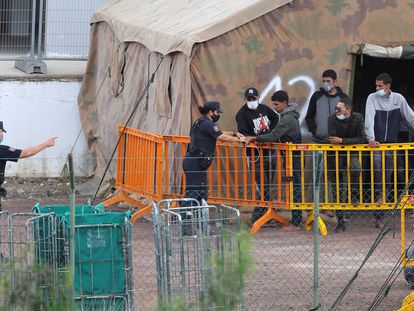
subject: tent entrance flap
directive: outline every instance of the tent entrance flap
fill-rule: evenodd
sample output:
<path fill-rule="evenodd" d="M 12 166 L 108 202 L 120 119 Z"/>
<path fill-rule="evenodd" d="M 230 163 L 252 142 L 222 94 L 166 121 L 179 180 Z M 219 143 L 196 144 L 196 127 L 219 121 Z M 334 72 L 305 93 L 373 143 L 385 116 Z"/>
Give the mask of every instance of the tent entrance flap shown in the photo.
<path fill-rule="evenodd" d="M 348 52 L 354 54 L 361 54 L 370 56 L 375 57 L 385 58 L 406 59 L 414 59 L 414 44 L 403 45 L 394 47 L 383 47 L 383 46 L 366 43 L 353 43 L 349 48 Z"/>

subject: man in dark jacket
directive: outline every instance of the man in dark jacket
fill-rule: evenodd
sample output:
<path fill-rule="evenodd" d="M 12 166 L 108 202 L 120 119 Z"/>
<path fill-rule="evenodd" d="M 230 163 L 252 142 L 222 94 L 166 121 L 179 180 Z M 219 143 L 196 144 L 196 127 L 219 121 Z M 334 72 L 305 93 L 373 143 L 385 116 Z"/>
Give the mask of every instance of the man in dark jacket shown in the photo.
<path fill-rule="evenodd" d="M 365 141 L 365 134 L 364 121 L 361 114 L 353 111 L 353 106 L 350 98 L 341 98 L 336 106 L 336 113 L 328 117 L 328 124 L 329 142 L 332 144 L 363 144 Z M 343 190 L 343 184 L 344 178 L 347 173 L 347 165 L 348 161 L 346 152 L 338 152 L 338 157 L 336 157 L 334 152 L 330 152 L 327 159 L 329 180 L 333 183 L 333 194 L 334 202 L 343 203 L 346 199 L 346 193 L 348 192 Z M 359 193 L 359 178 L 361 169 L 357 152 L 351 152 L 349 161 L 350 163 L 349 169 L 351 175 L 347 178 L 350 183 L 351 194 L 350 201 L 354 204 L 359 203 L 361 199 Z M 345 221 L 343 211 L 336 211 L 338 223 L 335 229 L 336 232 L 345 231 Z M 339 181 L 339 185 L 336 185 L 336 180 L 337 176 Z M 338 170 L 336 164 L 336 158 L 338 162 Z M 335 191 L 338 187 L 339 191 Z"/>
<path fill-rule="evenodd" d="M 276 111 L 280 114 L 280 119 L 277 125 L 270 133 L 247 138 L 248 142 L 254 141 L 259 142 L 282 142 L 301 143 L 302 139 L 299 122 L 299 114 L 296 110 L 296 107 L 288 104 L 289 100 L 288 94 L 284 91 L 281 90 L 274 93 L 271 98 Z M 293 152 L 293 184 L 294 202 L 301 202 L 301 187 L 300 183 L 301 179 L 300 162 L 300 155 Z M 302 221 L 302 210 L 292 210 L 292 226 L 283 227 L 287 230 L 300 230 Z M 284 167 L 286 167 L 286 163 L 284 163 Z"/>
<path fill-rule="evenodd" d="M 309 130 L 312 134 L 314 140 L 319 143 L 328 143 L 328 117 L 334 113 L 336 105 L 340 99 L 348 97 L 341 89 L 340 87 L 336 86 L 337 75 L 335 71 L 331 69 L 323 71 L 322 77 L 323 85 L 318 92 L 317 90 L 311 97 L 305 119 Z"/>
<path fill-rule="evenodd" d="M 268 133 L 275 127 L 278 122 L 279 118 L 277 114 L 272 109 L 266 105 L 258 103 L 259 95 L 257 89 L 251 87 L 245 90 L 245 100 L 246 104 L 241 107 L 236 116 L 238 132 L 246 136 L 255 136 Z M 268 201 L 271 200 L 270 193 L 271 177 L 276 165 L 273 151 L 266 149 L 263 152 L 263 167 L 264 189 L 264 200 Z M 261 192 L 260 185 L 261 175 L 259 163 L 259 155 L 257 150 L 246 149 L 247 157 L 247 164 L 251 170 L 251 162 L 255 161 L 256 163 L 255 175 L 256 187 L 256 199 L 261 200 Z M 266 209 L 262 207 L 255 207 L 250 220 L 251 225 L 262 216 L 266 213 Z"/>

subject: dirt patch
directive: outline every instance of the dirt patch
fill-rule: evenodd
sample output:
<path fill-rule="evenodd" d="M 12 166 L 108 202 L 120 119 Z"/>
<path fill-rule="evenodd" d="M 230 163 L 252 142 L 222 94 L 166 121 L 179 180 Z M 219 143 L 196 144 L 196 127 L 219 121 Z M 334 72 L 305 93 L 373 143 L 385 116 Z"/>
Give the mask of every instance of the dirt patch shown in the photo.
<path fill-rule="evenodd" d="M 254 245 L 252 254 L 255 270 L 248 278 L 244 292 L 244 305 L 246 310 L 307 310 L 312 307 L 313 295 L 313 234 L 304 230 L 297 232 L 285 232 L 279 225 L 273 228 L 264 228 L 254 236 Z M 323 216 L 328 228 L 328 236 L 320 238 L 319 253 L 319 294 L 320 310 L 328 310 L 341 291 L 352 278 L 380 231 L 374 227 L 372 212 L 360 210 L 347 214 L 347 231 L 338 234 L 333 231 L 336 221 L 334 217 Z M 399 214 L 393 222 L 392 230 L 385 237 L 360 273 L 338 310 L 366 310 L 400 258 L 401 250 L 401 224 Z M 152 223 L 141 218 L 132 228 L 132 248 L 134 287 L 134 310 L 148 310 L 154 307 L 157 297 L 157 276 L 155 262 L 155 250 Z M 3 202 L 3 209 L 12 212 L 29 212 L 38 201 L 43 205 L 52 204 L 69 204 L 69 188 L 68 181 L 55 178 L 8 178 L 4 186 L 8 193 Z M 378 309 L 386 311 L 398 309 L 404 299 L 411 291 L 401 273 L 396 279 L 390 291 Z M 80 189 L 97 190 L 88 178 L 76 178 L 77 189 L 76 204 L 85 204 L 94 196 Z M 412 213 L 405 216 L 406 238 L 410 243 L 414 238 L 413 227 L 414 221 Z M 99 198 L 95 203 L 103 202 L 104 198 Z M 89 183 L 88 187 L 83 186 Z"/>
<path fill-rule="evenodd" d="M 36 203 L 41 203 L 42 205 L 65 204 L 69 204 L 69 200 L 70 188 L 69 181 L 59 178 L 30 178 L 8 177 L 3 185 L 3 187 L 7 192 L 6 198 L 2 198 L 2 209 L 14 212 L 29 212 Z M 93 196 L 89 193 L 82 193 L 78 190 L 76 190 L 76 204 L 87 204 L 88 200 L 91 200 Z M 91 180 L 88 178 L 75 178 L 75 189 Z M 104 199 L 98 198 L 95 203 L 99 203 Z"/>

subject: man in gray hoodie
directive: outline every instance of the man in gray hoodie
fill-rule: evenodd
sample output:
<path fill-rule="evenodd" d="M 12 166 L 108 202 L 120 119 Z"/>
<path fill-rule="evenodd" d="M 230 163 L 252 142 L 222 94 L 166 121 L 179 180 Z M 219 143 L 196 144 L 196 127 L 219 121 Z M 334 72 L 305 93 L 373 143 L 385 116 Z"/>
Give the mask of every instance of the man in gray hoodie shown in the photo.
<path fill-rule="evenodd" d="M 289 105 L 289 98 L 287 93 L 283 90 L 279 90 L 272 95 L 271 99 L 275 109 L 280 117 L 279 122 L 275 128 L 269 133 L 253 137 L 247 137 L 248 142 L 275 142 L 284 143 L 288 142 L 295 143 L 301 143 L 302 139 L 299 122 L 299 114 L 296 110 L 296 106 L 292 105 Z M 293 152 L 293 184 L 294 202 L 301 202 L 301 187 L 300 183 L 301 179 L 300 162 L 300 155 Z M 302 210 L 292 210 L 292 220 L 291 222 L 292 226 L 285 227 L 286 230 L 300 230 L 302 221 Z M 283 167 L 286 167 L 285 162 Z"/>
<path fill-rule="evenodd" d="M 310 100 L 305 120 L 309 130 L 312 134 L 314 140 L 318 143 L 329 143 L 328 122 L 328 117 L 335 113 L 335 109 L 337 104 L 340 99 L 349 97 L 342 91 L 340 87 L 336 86 L 337 75 L 335 71 L 331 69 L 323 71 L 322 78 L 323 86 L 313 94 Z"/>

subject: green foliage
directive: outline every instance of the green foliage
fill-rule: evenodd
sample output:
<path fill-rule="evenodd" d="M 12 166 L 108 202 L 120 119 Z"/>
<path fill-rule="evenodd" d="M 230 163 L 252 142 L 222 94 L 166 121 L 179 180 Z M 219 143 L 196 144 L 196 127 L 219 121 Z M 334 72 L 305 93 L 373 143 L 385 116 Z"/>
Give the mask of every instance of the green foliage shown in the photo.
<path fill-rule="evenodd" d="M 248 52 L 250 54 L 255 53 L 258 55 L 264 55 L 264 46 L 263 42 L 258 40 L 257 37 L 253 36 L 249 36 L 243 43 L 243 45 Z"/>
<path fill-rule="evenodd" d="M 185 301 L 183 298 L 176 298 L 169 302 L 164 302 L 159 304 L 158 308 L 155 309 L 158 311 L 186 311 L 191 310 L 186 306 Z M 190 309 L 193 310 L 195 309 Z"/>
<path fill-rule="evenodd" d="M 237 256 L 232 252 L 224 252 L 220 254 L 216 253 L 212 255 L 210 265 L 211 269 L 207 275 L 207 295 L 202 297 L 201 306 L 201 310 L 219 309 L 226 311 L 234 310 L 241 301 L 245 278 L 252 265 L 252 259 L 250 253 L 252 237 L 248 232 L 243 230 L 237 234 L 236 240 L 228 235 L 224 237 L 224 244 L 238 243 L 238 251 L 236 251 Z M 226 245 L 227 247 L 232 248 L 230 245 Z"/>
<path fill-rule="evenodd" d="M 70 286 L 71 282 L 66 275 L 67 273 L 60 275 L 59 284 L 54 284 L 54 271 L 48 264 L 35 263 L 31 265 L 27 265 L 23 260 L 12 262 L 2 263 L 0 268 L 2 272 L 0 279 L 0 297 L 3 298 L 0 306 L 0 310 L 33 310 L 60 311 L 73 310 L 73 301 L 71 297 Z"/>
<path fill-rule="evenodd" d="M 344 51 L 347 51 L 347 47 L 346 44 L 342 43 L 340 46 L 330 49 L 326 55 L 325 53 L 325 57 L 331 62 L 329 63 L 333 65 L 339 62 L 341 55 L 343 55 Z"/>
<path fill-rule="evenodd" d="M 223 240 L 222 248 L 223 252 L 214 252 L 210 257 L 207 264 L 206 283 L 206 290 L 205 295 L 201 295 L 199 303 L 199 311 L 214 310 L 230 311 L 235 309 L 241 303 L 243 290 L 246 277 L 253 271 L 252 258 L 250 252 L 252 244 L 252 236 L 247 230 L 240 230 L 236 236 L 231 236 L 232 233 L 225 234 Z M 160 303 L 157 309 L 163 311 L 185 311 L 190 310 L 186 305 L 184 297 L 180 297 L 168 302 Z"/>
<path fill-rule="evenodd" d="M 347 3 L 346 0 L 331 0 L 329 4 L 326 5 L 326 7 L 334 16 L 341 12 L 343 8 L 350 8 L 350 4 Z"/>

